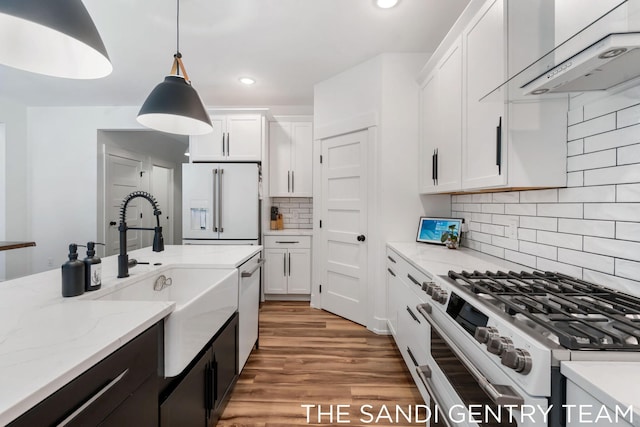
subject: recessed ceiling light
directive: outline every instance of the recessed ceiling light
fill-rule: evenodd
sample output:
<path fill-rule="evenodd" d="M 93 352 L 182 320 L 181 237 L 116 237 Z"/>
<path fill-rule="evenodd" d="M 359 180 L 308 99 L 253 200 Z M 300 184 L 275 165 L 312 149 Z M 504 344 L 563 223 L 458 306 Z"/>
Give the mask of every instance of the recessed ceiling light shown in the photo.
<path fill-rule="evenodd" d="M 246 85 L 253 85 L 255 82 L 255 80 L 249 77 L 242 77 L 238 79 L 240 82 Z"/>
<path fill-rule="evenodd" d="M 398 2 L 398 0 L 376 0 L 376 3 L 378 7 L 385 9 L 391 8 L 395 6 Z"/>

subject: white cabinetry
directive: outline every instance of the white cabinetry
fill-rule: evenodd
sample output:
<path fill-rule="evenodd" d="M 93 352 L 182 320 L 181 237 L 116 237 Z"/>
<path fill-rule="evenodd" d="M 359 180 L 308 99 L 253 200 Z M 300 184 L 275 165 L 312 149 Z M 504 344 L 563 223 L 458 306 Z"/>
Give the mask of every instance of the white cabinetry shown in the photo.
<path fill-rule="evenodd" d="M 269 123 L 269 194 L 273 197 L 312 197 L 312 161 L 313 125 L 310 117 L 303 121 L 280 120 Z"/>
<path fill-rule="evenodd" d="M 461 187 L 461 153 L 462 131 L 462 89 L 460 83 L 462 79 L 462 48 L 460 38 L 458 38 L 431 75 L 427 78 L 421 88 L 421 152 L 420 157 L 425 166 L 421 171 L 421 181 L 420 185 L 422 193 L 458 191 Z"/>
<path fill-rule="evenodd" d="M 190 162 L 225 161 L 262 161 L 263 116 L 259 114 L 229 114 L 227 115 L 211 115 L 213 131 L 208 134 L 190 137 Z"/>
<path fill-rule="evenodd" d="M 265 236 L 264 242 L 265 250 L 265 294 L 285 294 L 308 295 L 311 291 L 311 236 L 277 234 L 277 236 Z"/>

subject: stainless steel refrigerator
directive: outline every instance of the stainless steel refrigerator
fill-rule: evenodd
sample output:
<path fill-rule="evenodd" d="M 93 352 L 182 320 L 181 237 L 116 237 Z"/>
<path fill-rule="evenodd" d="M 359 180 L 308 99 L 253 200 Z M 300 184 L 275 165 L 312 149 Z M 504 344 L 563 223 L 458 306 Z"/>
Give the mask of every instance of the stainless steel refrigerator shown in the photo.
<path fill-rule="evenodd" d="M 191 163 L 183 164 L 182 177 L 183 186 L 182 191 L 183 244 L 258 244 L 259 238 L 259 163 Z"/>

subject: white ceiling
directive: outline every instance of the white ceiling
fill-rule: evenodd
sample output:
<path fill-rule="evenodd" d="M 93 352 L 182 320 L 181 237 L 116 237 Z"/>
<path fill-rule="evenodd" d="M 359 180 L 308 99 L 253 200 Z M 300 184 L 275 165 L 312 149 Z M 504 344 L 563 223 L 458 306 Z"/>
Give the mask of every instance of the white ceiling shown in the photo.
<path fill-rule="evenodd" d="M 382 52 L 433 52 L 469 0 L 401 0 L 396 8 L 385 10 L 374 7 L 374 0 L 180 0 L 180 48 L 186 68 L 194 86 L 207 106 L 313 105 L 313 85 Z M 93 18 L 110 55 L 114 68 L 112 75 L 102 79 L 83 81 L 59 79 L 16 70 L 0 65 L 0 95 L 15 99 L 27 105 L 141 105 L 150 91 L 170 71 L 176 44 L 175 36 L 176 0 L 83 0 Z M 249 87 L 237 82 L 240 76 L 252 76 L 258 83 Z"/>

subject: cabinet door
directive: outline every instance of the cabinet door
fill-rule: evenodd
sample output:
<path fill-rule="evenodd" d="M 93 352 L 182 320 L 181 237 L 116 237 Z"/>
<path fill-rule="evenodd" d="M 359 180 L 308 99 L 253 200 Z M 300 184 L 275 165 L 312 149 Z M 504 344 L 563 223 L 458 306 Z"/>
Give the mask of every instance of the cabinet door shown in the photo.
<path fill-rule="evenodd" d="M 101 427 L 119 427 L 129 425 L 139 427 L 156 427 L 159 425 L 158 412 L 158 384 L 157 376 L 154 374 L 134 392 L 117 408 L 111 413 L 98 425 Z"/>
<path fill-rule="evenodd" d="M 465 46 L 466 66 L 464 73 L 465 112 L 462 157 L 462 188 L 467 189 L 502 186 L 506 184 L 506 167 L 505 163 L 507 147 L 506 132 L 501 131 L 506 128 L 505 107 L 503 89 L 493 94 L 488 99 L 480 100 L 505 81 L 506 72 L 505 53 L 505 29 L 503 4 L 504 0 L 495 0 L 487 3 L 463 33 L 463 42 Z"/>
<path fill-rule="evenodd" d="M 388 267 L 387 272 L 387 311 L 388 325 L 391 333 L 396 340 L 397 345 L 399 345 L 397 336 L 398 320 L 398 308 L 402 283 L 397 276 L 397 272 L 392 267 Z"/>
<path fill-rule="evenodd" d="M 300 197 L 312 197 L 312 171 L 313 127 L 311 122 L 293 122 L 291 125 L 291 132 L 292 142 L 291 146 L 292 152 L 291 157 L 292 161 L 291 166 L 292 171 L 291 184 L 291 196 Z"/>
<path fill-rule="evenodd" d="M 438 142 L 438 137 L 439 127 L 438 123 L 439 113 L 439 106 L 437 84 L 438 75 L 436 70 L 426 80 L 421 89 L 420 97 L 421 107 L 421 111 L 420 124 L 421 128 L 419 166 L 420 179 L 419 186 L 421 193 L 436 193 L 435 176 L 435 152 Z"/>
<path fill-rule="evenodd" d="M 212 374 L 211 367 L 211 352 L 207 351 L 199 360 L 160 406 L 160 417 L 162 427 L 202 427 L 209 416 L 210 409 L 213 408 L 212 392 L 210 387 Z"/>
<path fill-rule="evenodd" d="M 291 126 L 291 122 L 270 122 L 269 127 L 269 195 L 272 197 L 289 197 L 291 186 L 291 155 L 292 149 Z"/>
<path fill-rule="evenodd" d="M 437 154 L 436 158 L 437 166 L 436 188 L 438 192 L 447 192 L 461 190 L 461 164 L 462 130 L 462 54 L 461 38 L 459 38 L 452 48 L 448 51 L 443 60 L 437 67 L 437 80 L 438 120 Z"/>
<path fill-rule="evenodd" d="M 227 116 L 227 160 L 240 161 L 261 161 L 262 145 L 262 116 L 258 114 L 240 114 L 238 115 L 231 115 Z"/>
<path fill-rule="evenodd" d="M 311 264 L 310 249 L 288 249 L 287 260 L 288 289 L 288 293 L 293 294 L 311 294 Z"/>
<path fill-rule="evenodd" d="M 230 324 L 229 323 L 215 340 L 212 347 L 212 366 L 214 371 L 213 376 L 213 406 L 215 415 L 212 419 L 217 419 L 221 411 L 221 406 L 229 394 L 238 376 L 238 318 L 236 315 Z"/>
<path fill-rule="evenodd" d="M 213 128 L 211 133 L 203 135 L 190 136 L 190 162 L 205 161 L 218 161 L 225 160 L 224 147 L 224 135 L 226 131 L 226 120 L 225 116 L 211 116 Z"/>
<path fill-rule="evenodd" d="M 287 250 L 285 249 L 265 249 L 265 262 L 264 266 L 265 272 L 265 294 L 286 294 L 287 292 L 286 262 Z"/>

